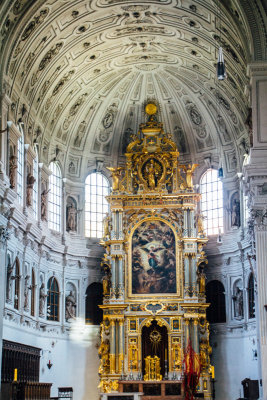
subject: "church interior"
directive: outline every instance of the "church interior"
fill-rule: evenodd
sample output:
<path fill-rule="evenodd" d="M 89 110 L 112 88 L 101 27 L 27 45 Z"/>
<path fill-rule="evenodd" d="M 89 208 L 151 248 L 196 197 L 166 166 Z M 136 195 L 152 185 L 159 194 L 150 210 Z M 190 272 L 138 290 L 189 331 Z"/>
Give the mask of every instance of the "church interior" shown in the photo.
<path fill-rule="evenodd" d="M 267 61 L 267 0 L 2 0 L 0 7 L 0 82 L 1 92 L 0 115 L 0 343 L 1 399 L 148 400 L 242 400 L 267 399 Z"/>

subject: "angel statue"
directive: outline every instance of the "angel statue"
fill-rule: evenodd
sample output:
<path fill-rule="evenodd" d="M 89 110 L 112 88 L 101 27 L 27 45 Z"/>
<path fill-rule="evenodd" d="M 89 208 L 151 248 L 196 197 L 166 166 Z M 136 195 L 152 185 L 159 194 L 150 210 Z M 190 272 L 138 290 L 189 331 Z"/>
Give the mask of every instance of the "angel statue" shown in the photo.
<path fill-rule="evenodd" d="M 121 167 L 107 167 L 108 170 L 111 171 L 112 175 L 113 182 L 112 183 L 112 190 L 115 191 L 119 190 L 119 180 L 121 175 L 121 171 L 124 169 Z"/>
<path fill-rule="evenodd" d="M 186 180 L 188 190 L 193 188 L 193 173 L 197 166 L 199 166 L 199 164 L 188 164 L 188 166 L 181 166 L 185 172 L 186 174 Z"/>

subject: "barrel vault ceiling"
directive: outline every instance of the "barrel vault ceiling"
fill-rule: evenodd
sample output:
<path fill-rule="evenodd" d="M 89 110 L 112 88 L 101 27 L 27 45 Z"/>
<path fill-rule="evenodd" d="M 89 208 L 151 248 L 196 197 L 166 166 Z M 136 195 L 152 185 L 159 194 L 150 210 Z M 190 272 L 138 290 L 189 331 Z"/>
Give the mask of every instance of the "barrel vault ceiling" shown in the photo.
<path fill-rule="evenodd" d="M 149 101 L 155 101 L 159 106 L 159 119 L 163 121 L 166 132 L 171 132 L 181 154 L 182 160 L 198 162 L 205 159 L 217 164 L 220 158 L 228 175 L 232 175 L 239 171 L 249 144 L 246 122 L 249 107 L 247 64 L 254 60 L 266 59 L 266 15 L 263 2 L 257 1 L 169 0 L 147 1 L 95 0 L 54 0 L 40 1 L 19 0 L 3 2 L 1 8 L 1 51 L 3 58 L 1 66 L 2 93 L 6 93 L 11 99 L 8 118 L 16 122 L 23 122 L 27 141 L 38 144 L 41 161 L 47 163 L 56 157 L 63 168 L 65 177 L 82 181 L 89 170 L 97 166 L 123 163 L 123 154 L 132 134 L 138 130 L 138 124 L 145 120 L 144 105 Z M 219 45 L 223 47 L 227 72 L 227 80 L 219 82 L 216 78 L 216 59 Z"/>

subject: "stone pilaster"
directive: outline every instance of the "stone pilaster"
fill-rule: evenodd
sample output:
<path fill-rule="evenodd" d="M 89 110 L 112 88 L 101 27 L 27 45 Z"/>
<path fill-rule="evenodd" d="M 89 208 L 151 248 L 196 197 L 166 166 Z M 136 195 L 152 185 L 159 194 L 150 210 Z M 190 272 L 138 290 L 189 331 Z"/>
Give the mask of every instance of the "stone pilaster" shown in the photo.
<path fill-rule="evenodd" d="M 267 275 L 267 156 L 267 116 L 266 112 L 267 106 L 267 62 L 263 63 L 253 63 L 248 66 L 248 72 L 250 78 L 252 118 L 249 122 L 250 140 L 252 146 L 243 167 L 244 183 L 244 190 L 249 196 L 249 207 L 251 212 L 250 227 L 252 235 L 251 246 L 256 259 L 256 280 L 258 292 L 257 301 L 257 332 L 260 343 L 261 354 L 259 355 L 261 360 L 260 364 L 261 368 L 259 379 L 262 379 L 262 393 L 260 393 L 260 398 L 267 399 L 267 309 L 267 291 L 266 293 Z"/>
<path fill-rule="evenodd" d="M 0 322 L 0 360 L 2 360 L 2 347 L 3 327 L 3 316 L 5 300 L 5 294 L 6 272 L 6 244 L 9 237 L 8 229 L 4 226 L 0 226 L 0 294 L 1 292 L 0 299 L 0 311 L 1 315 Z M 1 375 L 1 362 L 0 364 L 0 377 Z M 0 393 L 1 391 L 1 382 L 0 384 Z"/>

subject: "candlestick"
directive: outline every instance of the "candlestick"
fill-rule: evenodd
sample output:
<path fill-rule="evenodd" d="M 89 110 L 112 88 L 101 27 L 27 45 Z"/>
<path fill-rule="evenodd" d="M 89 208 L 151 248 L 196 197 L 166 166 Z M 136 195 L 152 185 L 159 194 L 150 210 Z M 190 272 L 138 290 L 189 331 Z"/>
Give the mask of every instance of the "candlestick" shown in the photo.
<path fill-rule="evenodd" d="M 165 369 L 164 380 L 168 380 L 168 375 L 167 366 L 168 364 L 166 358 L 165 360 Z"/>

